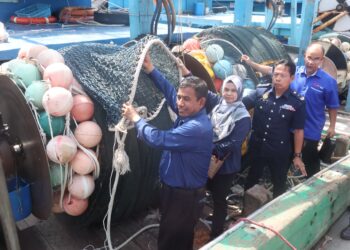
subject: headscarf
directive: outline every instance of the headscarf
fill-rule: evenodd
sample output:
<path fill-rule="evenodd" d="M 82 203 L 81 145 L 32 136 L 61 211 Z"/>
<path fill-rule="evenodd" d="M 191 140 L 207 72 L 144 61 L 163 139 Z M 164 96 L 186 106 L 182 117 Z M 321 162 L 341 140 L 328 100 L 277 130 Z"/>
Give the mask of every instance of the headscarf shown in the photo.
<path fill-rule="evenodd" d="M 233 131 L 236 122 L 246 117 L 251 117 L 242 102 L 243 88 L 242 81 L 240 77 L 236 75 L 231 75 L 225 79 L 222 85 L 221 89 L 221 93 L 222 93 L 227 83 L 232 82 L 236 86 L 237 92 L 237 98 L 235 102 L 231 103 L 227 103 L 222 96 L 220 101 L 213 109 L 209 116 L 212 124 L 214 133 L 213 142 L 217 142 L 226 137 Z"/>

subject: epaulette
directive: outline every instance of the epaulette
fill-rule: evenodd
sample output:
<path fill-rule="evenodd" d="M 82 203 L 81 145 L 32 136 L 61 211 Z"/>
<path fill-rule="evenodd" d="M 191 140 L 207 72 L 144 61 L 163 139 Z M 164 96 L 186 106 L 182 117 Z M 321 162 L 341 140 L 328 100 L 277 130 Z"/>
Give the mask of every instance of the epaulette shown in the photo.
<path fill-rule="evenodd" d="M 292 96 L 294 96 L 298 99 L 302 101 L 306 100 L 305 99 L 305 97 L 299 94 L 295 91 L 290 92 L 294 95 Z"/>
<path fill-rule="evenodd" d="M 272 84 L 270 83 L 260 83 L 255 87 L 258 88 L 267 88 L 272 87 Z"/>

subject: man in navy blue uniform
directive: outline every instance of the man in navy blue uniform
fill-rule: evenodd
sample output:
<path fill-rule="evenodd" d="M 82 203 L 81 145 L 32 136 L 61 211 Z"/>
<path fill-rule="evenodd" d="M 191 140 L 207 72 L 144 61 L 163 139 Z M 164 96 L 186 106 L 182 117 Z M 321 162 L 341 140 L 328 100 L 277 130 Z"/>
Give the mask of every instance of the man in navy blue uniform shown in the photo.
<path fill-rule="evenodd" d="M 290 88 L 290 84 L 294 78 L 295 66 L 292 61 L 283 60 L 276 63 L 272 78 L 273 81 L 272 88 L 267 89 L 264 93 L 256 98 L 253 117 L 251 138 L 249 144 L 250 155 L 252 164 L 246 182 L 245 189 L 248 189 L 258 183 L 259 179 L 262 177 L 265 165 L 269 167 L 273 186 L 273 195 L 276 197 L 286 191 L 286 180 L 290 162 L 290 154 L 294 152 L 293 162 L 295 167 L 299 169 L 306 176 L 304 165 L 301 159 L 301 153 L 303 141 L 303 131 L 305 119 L 305 105 L 303 100 L 294 92 Z M 294 147 L 292 150 L 291 135 L 292 130 L 294 138 Z"/>
<path fill-rule="evenodd" d="M 211 156 L 213 132 L 211 123 L 204 108 L 208 91 L 207 85 L 204 81 L 197 77 L 192 76 L 184 78 L 181 82 L 177 94 L 175 89 L 161 74 L 153 65 L 148 54 L 143 64 L 144 69 L 156 86 L 165 96 L 167 103 L 178 116 L 172 129 L 166 131 L 162 131 L 152 126 L 142 119 L 130 104 L 123 104 L 123 114 L 126 118 L 135 123 L 139 138 L 152 147 L 158 148 L 164 150 L 161 158 L 160 167 L 160 178 L 162 183 L 160 203 L 161 218 L 158 241 L 158 250 L 189 250 L 193 248 L 194 228 L 199 218 L 203 205 L 209 164 Z"/>
<path fill-rule="evenodd" d="M 306 167 L 307 175 L 309 177 L 320 171 L 320 159 L 318 151 L 318 144 L 321 137 L 321 133 L 325 123 L 325 114 L 324 110 L 326 106 L 328 110 L 330 124 L 327 133 L 327 137 L 332 138 L 335 134 L 335 127 L 337 114 L 337 110 L 339 107 L 339 102 L 337 84 L 336 80 L 322 69 L 320 67 L 324 59 L 325 52 L 323 46 L 317 43 L 312 43 L 307 48 L 304 56 L 305 66 L 301 66 L 297 68 L 294 80 L 291 85 L 291 89 L 297 92 L 297 93 L 305 98 L 306 112 L 306 117 L 304 131 L 304 144 L 302 152 L 302 157 Z M 251 66 L 256 70 L 261 72 L 264 74 L 272 74 L 274 67 L 258 64 L 250 60 L 248 56 L 243 55 L 242 60 Z"/>

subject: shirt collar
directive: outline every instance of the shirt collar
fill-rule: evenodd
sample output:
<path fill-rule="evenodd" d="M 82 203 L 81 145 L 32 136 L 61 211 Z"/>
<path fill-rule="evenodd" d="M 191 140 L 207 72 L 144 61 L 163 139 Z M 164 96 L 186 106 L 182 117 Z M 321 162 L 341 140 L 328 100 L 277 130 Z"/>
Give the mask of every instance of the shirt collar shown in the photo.
<path fill-rule="evenodd" d="M 283 97 L 288 98 L 291 92 L 290 88 L 289 88 L 279 97 Z M 273 93 L 274 97 L 275 95 L 276 97 L 275 88 L 272 88 L 271 92 L 269 93 Z"/>
<path fill-rule="evenodd" d="M 178 116 L 178 119 L 182 121 L 183 121 L 183 123 L 195 118 L 200 116 L 203 115 L 207 115 L 205 108 L 202 108 L 200 111 L 191 116 L 185 117 Z"/>
<path fill-rule="evenodd" d="M 304 76 L 307 77 L 315 76 L 320 78 L 320 77 L 319 73 L 320 69 L 319 67 L 312 75 L 308 76 L 307 76 L 306 72 L 306 68 L 307 67 L 303 66 L 302 71 L 301 71 Z"/>

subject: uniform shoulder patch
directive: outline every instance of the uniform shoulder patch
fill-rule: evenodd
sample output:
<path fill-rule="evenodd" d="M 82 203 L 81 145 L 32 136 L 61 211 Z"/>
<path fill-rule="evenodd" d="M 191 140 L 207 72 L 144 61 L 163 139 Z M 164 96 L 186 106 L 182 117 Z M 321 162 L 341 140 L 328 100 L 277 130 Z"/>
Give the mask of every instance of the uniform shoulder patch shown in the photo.
<path fill-rule="evenodd" d="M 265 92 L 262 97 L 263 100 L 266 100 L 268 97 L 269 93 L 267 92 Z"/>
<path fill-rule="evenodd" d="M 296 91 L 293 91 L 291 92 L 293 96 L 294 96 L 298 99 L 302 101 L 304 101 L 305 97 L 297 93 Z"/>

